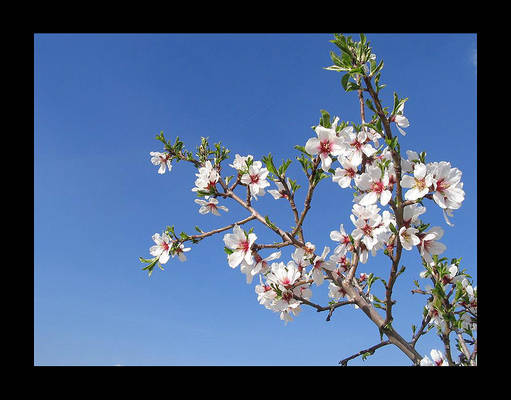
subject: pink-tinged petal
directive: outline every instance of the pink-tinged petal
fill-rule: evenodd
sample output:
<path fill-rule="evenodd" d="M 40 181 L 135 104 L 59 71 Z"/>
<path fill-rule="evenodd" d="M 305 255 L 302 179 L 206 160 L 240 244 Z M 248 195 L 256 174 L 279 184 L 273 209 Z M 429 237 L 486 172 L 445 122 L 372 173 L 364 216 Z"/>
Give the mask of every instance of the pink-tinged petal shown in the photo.
<path fill-rule="evenodd" d="M 248 235 L 249 247 L 254 243 L 257 238 L 257 236 L 253 233 L 251 233 Z"/>
<path fill-rule="evenodd" d="M 371 145 L 368 143 L 364 145 L 363 145 L 361 149 L 362 151 L 366 156 L 371 157 L 375 152 L 376 154 L 377 149 L 376 149 Z"/>
<path fill-rule="evenodd" d="M 234 251 L 232 254 L 228 255 L 228 263 L 231 268 L 235 268 L 236 267 L 240 264 L 244 257 L 244 253 L 241 251 Z"/>
<path fill-rule="evenodd" d="M 161 246 L 157 245 L 153 245 L 149 250 L 149 251 L 152 256 L 159 257 L 163 250 Z"/>
<path fill-rule="evenodd" d="M 362 230 L 357 228 L 357 229 L 354 230 L 351 235 L 352 236 L 354 240 L 358 240 L 363 236 L 363 232 Z"/>
<path fill-rule="evenodd" d="M 319 141 L 326 141 L 330 139 L 331 137 L 332 130 L 331 129 L 320 126 L 318 126 L 315 128 L 315 132 L 317 133 Z"/>
<path fill-rule="evenodd" d="M 395 115 L 395 121 L 397 125 L 403 128 L 405 128 L 409 127 L 409 120 L 403 115 Z"/>
<path fill-rule="evenodd" d="M 414 176 L 416 179 L 421 180 L 425 178 L 427 172 L 427 168 L 425 164 L 421 163 L 417 163 L 414 168 Z"/>
<path fill-rule="evenodd" d="M 420 196 L 420 192 L 414 187 L 412 189 L 408 190 L 405 194 L 405 199 L 411 201 L 416 200 L 423 196 Z"/>
<path fill-rule="evenodd" d="M 211 213 L 216 216 L 220 216 L 220 214 L 216 208 L 217 207 L 211 207 Z"/>
<path fill-rule="evenodd" d="M 324 172 L 328 172 L 332 162 L 331 158 L 328 156 L 324 157 L 323 154 L 320 155 L 321 159 L 321 168 L 322 168 Z"/>
<path fill-rule="evenodd" d="M 237 236 L 233 234 L 225 234 L 223 240 L 225 244 L 225 246 L 231 249 L 233 249 L 237 248 L 239 241 Z"/>
<path fill-rule="evenodd" d="M 401 186 L 404 188 L 411 188 L 415 186 L 415 179 L 412 177 L 408 175 L 403 175 L 401 181 Z"/>
<path fill-rule="evenodd" d="M 200 206 L 199 213 L 203 215 L 208 213 L 211 210 L 206 206 L 202 206 L 201 208 Z"/>
<path fill-rule="evenodd" d="M 273 199 L 278 199 L 282 198 L 282 197 L 279 191 L 272 189 L 273 190 L 268 190 L 268 192 L 275 198 Z"/>
<path fill-rule="evenodd" d="M 330 239 L 333 241 L 340 241 L 344 238 L 343 237 L 340 232 L 336 231 L 331 231 L 330 234 Z"/>
<path fill-rule="evenodd" d="M 314 155 L 318 153 L 320 148 L 320 141 L 317 139 L 319 138 L 310 138 L 306 143 L 305 148 L 306 152 L 312 155 Z"/>
<path fill-rule="evenodd" d="M 392 193 L 388 190 L 384 190 L 381 194 L 380 198 L 380 202 L 382 206 L 383 206 L 387 205 L 390 200 L 392 196 Z"/>
<path fill-rule="evenodd" d="M 447 208 L 447 205 L 445 199 L 443 195 L 437 192 L 434 192 L 433 195 L 433 199 L 436 203 L 437 205 L 443 209 Z"/>
<path fill-rule="evenodd" d="M 241 178 L 240 182 L 246 185 L 247 185 L 251 183 L 251 178 L 249 174 L 244 174 Z"/>
<path fill-rule="evenodd" d="M 351 162 L 354 167 L 358 167 L 362 162 L 362 152 L 357 151 L 355 152 L 354 152 L 349 160 Z"/>
<path fill-rule="evenodd" d="M 162 264 L 163 264 L 167 263 L 170 257 L 169 252 L 167 251 L 163 251 L 160 256 L 159 258 L 159 262 Z"/>
<path fill-rule="evenodd" d="M 377 193 L 373 192 L 369 192 L 364 195 L 363 196 L 359 203 L 361 205 L 366 206 L 371 205 L 376 203 L 378 199 L 378 197 Z"/>
<path fill-rule="evenodd" d="M 248 265 L 252 265 L 254 261 L 253 257 L 250 251 L 246 252 L 243 259 Z"/>
<path fill-rule="evenodd" d="M 404 136 L 406 136 L 407 133 L 398 125 L 396 125 L 397 128 L 400 133 Z"/>

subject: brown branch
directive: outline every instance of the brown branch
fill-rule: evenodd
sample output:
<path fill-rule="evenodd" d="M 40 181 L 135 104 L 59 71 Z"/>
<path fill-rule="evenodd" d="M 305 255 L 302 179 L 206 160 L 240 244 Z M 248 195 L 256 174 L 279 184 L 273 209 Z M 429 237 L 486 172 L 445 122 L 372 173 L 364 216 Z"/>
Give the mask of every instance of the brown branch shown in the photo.
<path fill-rule="evenodd" d="M 240 221 L 239 221 L 221 228 L 216 229 L 211 231 L 202 233 L 203 234 L 189 236 L 188 238 L 182 241 L 183 242 L 190 240 L 199 240 L 227 230 L 232 228 L 236 225 L 241 225 L 246 223 L 252 220 L 256 219 L 256 216 L 252 215 Z"/>
<path fill-rule="evenodd" d="M 377 351 L 377 349 L 385 346 L 391 344 L 391 340 L 387 340 L 382 342 L 381 342 L 367 349 L 362 350 L 355 354 L 349 357 L 344 359 L 339 362 L 342 366 L 347 366 L 347 363 L 351 360 L 360 356 L 367 353 L 373 354 L 376 349 Z"/>
<path fill-rule="evenodd" d="M 320 162 L 320 158 L 316 156 L 314 160 L 313 167 L 311 173 L 308 177 L 309 184 L 306 196 L 304 203 L 304 208 L 296 225 L 294 229 L 291 234 L 293 237 L 300 230 L 306 216 L 308 212 L 311 207 L 310 205 L 312 198 L 313 192 L 316 186 L 314 182 L 314 176 Z"/>
<path fill-rule="evenodd" d="M 412 346 L 414 348 L 419 338 L 427 332 L 424 332 L 425 329 L 428 325 L 431 320 L 431 315 L 427 314 L 425 318 L 424 317 L 420 328 L 417 332 L 413 337 L 410 343 Z"/>

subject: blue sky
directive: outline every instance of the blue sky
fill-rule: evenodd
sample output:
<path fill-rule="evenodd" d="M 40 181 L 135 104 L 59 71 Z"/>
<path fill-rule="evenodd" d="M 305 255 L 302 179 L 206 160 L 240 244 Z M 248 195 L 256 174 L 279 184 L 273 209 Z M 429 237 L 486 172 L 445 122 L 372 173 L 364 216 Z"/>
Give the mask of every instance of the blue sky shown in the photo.
<path fill-rule="evenodd" d="M 356 94 L 343 92 L 340 82 L 342 74 L 322 69 L 332 64 L 328 52 L 335 49 L 328 34 L 39 34 L 34 37 L 34 365 L 337 365 L 338 361 L 378 342 L 378 330 L 358 309 L 343 307 L 326 323 L 326 315 L 304 306 L 300 315 L 286 326 L 276 314 L 258 304 L 253 285 L 247 285 L 242 272 L 228 267 L 221 234 L 207 239 L 193 247 L 185 264 L 174 259 L 165 264 L 165 271 L 155 270 L 150 279 L 142 269 L 137 257 L 149 257 L 152 235 L 169 225 L 193 235 L 195 224 L 208 231 L 248 216 L 235 204 L 223 202 L 231 211 L 224 216 L 200 215 L 191 190 L 195 178 L 193 166 L 177 163 L 170 174 L 159 175 L 148 154 L 163 148 L 153 137 L 163 130 L 167 138 L 179 136 L 192 151 L 204 135 L 211 143 L 221 141 L 235 154 L 253 154 L 257 160 L 270 151 L 278 161 L 298 155 L 292 147 L 315 135 L 310 127 L 318 123 L 322 108 L 344 120 L 359 122 Z M 461 209 L 454 213 L 454 228 L 447 226 L 438 207 L 429 202 L 426 221 L 445 228 L 446 257 L 463 257 L 462 266 L 476 278 L 477 242 L 476 34 L 366 34 L 377 56 L 384 59 L 382 100 L 391 107 L 393 91 L 409 99 L 404 110 L 411 124 L 406 137 L 400 137 L 401 148 L 427 152 L 427 161 L 448 161 L 462 171 L 466 198 Z M 319 248 L 335 247 L 328 234 L 342 223 L 350 229 L 351 193 L 326 179 L 319 185 L 305 226 L 305 236 Z M 406 253 L 401 262 L 408 268 L 395 285 L 395 328 L 406 338 L 411 336 L 411 324 L 419 325 L 425 297 L 409 294 L 421 269 L 415 253 Z M 288 205 L 267 195 L 254 202 L 256 208 L 286 229 L 293 224 Z M 365 361 L 353 360 L 349 365 L 409 365 L 408 359 L 397 349 L 387 345 Z M 375 257 L 358 270 L 387 277 L 389 265 L 383 257 Z M 416 345 L 421 355 L 441 346 L 432 332 Z M 251 225 L 260 239 L 268 243 L 278 239 L 255 222 Z M 312 301 L 327 304 L 327 283 L 315 289 Z M 297 161 L 289 168 L 289 175 L 304 183 Z M 305 190 L 298 190 L 297 203 L 302 207 Z M 282 261 L 289 260 L 289 251 L 284 250 Z"/>

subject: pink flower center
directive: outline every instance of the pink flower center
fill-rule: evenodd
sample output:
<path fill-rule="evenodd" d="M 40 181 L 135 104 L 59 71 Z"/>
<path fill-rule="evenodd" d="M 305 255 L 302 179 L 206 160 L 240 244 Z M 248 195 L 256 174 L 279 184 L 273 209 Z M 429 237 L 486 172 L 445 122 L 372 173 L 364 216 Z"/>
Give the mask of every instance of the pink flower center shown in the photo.
<path fill-rule="evenodd" d="M 381 193 L 385 188 L 384 184 L 380 181 L 376 182 L 374 182 L 371 187 L 371 191 L 382 194 Z"/>
<path fill-rule="evenodd" d="M 442 178 L 437 181 L 436 191 L 437 191 L 441 193 L 448 189 L 450 185 L 446 183 L 444 179 Z"/>
<path fill-rule="evenodd" d="M 259 181 L 259 175 L 255 174 L 257 175 L 250 175 L 251 183 L 258 183 Z"/>
<path fill-rule="evenodd" d="M 357 140 L 356 140 L 354 141 L 353 141 L 350 145 L 354 147 L 358 150 L 360 150 L 362 146 L 362 143 Z"/>
<path fill-rule="evenodd" d="M 292 293 L 288 292 L 284 292 L 282 295 L 282 299 L 286 301 L 287 302 L 289 302 L 292 298 Z"/>
<path fill-rule="evenodd" d="M 443 363 L 443 359 L 441 358 L 437 360 L 435 360 L 436 367 L 437 366 L 441 366 Z"/>
<path fill-rule="evenodd" d="M 320 152 L 327 155 L 330 154 L 330 153 L 332 149 L 332 144 L 327 140 L 325 141 L 320 142 Z"/>
<path fill-rule="evenodd" d="M 355 176 L 356 172 L 354 169 L 350 168 L 346 169 L 345 170 L 346 175 L 350 177 L 351 178 L 353 178 Z"/>
<path fill-rule="evenodd" d="M 282 279 L 281 284 L 282 282 L 282 285 L 286 286 L 290 284 L 290 281 L 288 277 L 284 277 L 286 278 Z"/>
<path fill-rule="evenodd" d="M 349 236 L 345 235 L 347 236 L 343 236 L 341 242 L 341 243 L 345 244 L 349 244 L 350 243 L 350 239 Z M 343 257 L 344 259 L 346 258 L 344 257 Z"/>
<path fill-rule="evenodd" d="M 248 252 L 249 248 L 249 242 L 247 240 L 243 240 L 245 241 L 240 242 L 238 249 L 241 249 L 244 253 Z"/>
<path fill-rule="evenodd" d="M 370 236 L 372 232 L 373 228 L 367 224 L 362 228 L 362 230 L 366 236 Z"/>
<path fill-rule="evenodd" d="M 169 246 L 167 242 L 163 242 L 162 241 L 161 246 L 164 250 L 165 251 L 169 250 Z"/>

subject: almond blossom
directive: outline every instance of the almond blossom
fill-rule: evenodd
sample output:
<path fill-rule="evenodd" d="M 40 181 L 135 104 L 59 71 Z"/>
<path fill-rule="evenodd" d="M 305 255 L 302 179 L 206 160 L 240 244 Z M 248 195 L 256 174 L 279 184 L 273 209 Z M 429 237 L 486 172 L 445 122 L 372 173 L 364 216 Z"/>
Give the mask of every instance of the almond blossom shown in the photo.
<path fill-rule="evenodd" d="M 190 248 L 186 248 L 185 249 L 184 244 L 180 243 L 175 249 L 175 253 L 172 256 L 177 255 L 180 261 L 183 262 L 187 260 L 187 259 L 184 253 L 189 251 L 192 249 Z"/>
<path fill-rule="evenodd" d="M 363 155 L 368 157 L 372 157 L 377 151 L 369 142 L 370 140 L 366 131 L 362 130 L 357 133 L 354 132 L 353 127 L 350 126 L 344 129 L 340 132 L 342 136 L 343 140 L 344 147 L 346 148 L 346 157 L 350 160 L 353 165 L 359 165 L 362 163 Z"/>
<path fill-rule="evenodd" d="M 451 163 L 442 161 L 438 163 L 431 163 L 428 165 L 433 177 L 433 199 L 440 208 L 453 210 L 460 208 L 465 196 L 465 193 L 462 188 L 464 184 L 460 183 L 462 174 L 460 170 L 456 168 L 451 168 Z"/>
<path fill-rule="evenodd" d="M 269 172 L 267 169 L 262 167 L 261 161 L 254 161 L 248 169 L 247 173 L 243 174 L 241 178 L 241 182 L 249 187 L 250 189 L 251 196 L 257 199 L 257 196 L 261 196 L 265 194 L 264 188 L 270 186 L 270 183 L 266 179 Z"/>
<path fill-rule="evenodd" d="M 195 182 L 195 187 L 191 190 L 195 192 L 200 191 L 210 191 L 214 190 L 217 183 L 220 177 L 217 171 L 213 166 L 209 160 L 204 163 L 204 165 L 198 169 L 198 174 L 194 174 L 198 177 Z"/>
<path fill-rule="evenodd" d="M 344 157 L 339 157 L 339 162 L 343 168 L 337 167 L 333 176 L 332 177 L 332 181 L 337 183 L 342 188 L 348 188 L 351 184 L 351 180 L 355 178 L 357 174 L 357 166 L 350 160 Z"/>
<path fill-rule="evenodd" d="M 413 201 L 423 197 L 429 193 L 429 189 L 433 183 L 433 179 L 432 174 L 427 172 L 427 168 L 425 164 L 421 163 L 416 163 L 414 167 L 413 177 L 408 175 L 404 175 L 401 180 L 401 186 L 404 188 L 411 188 L 405 194 L 405 199 Z"/>
<path fill-rule="evenodd" d="M 415 223 L 418 221 L 418 217 L 426 212 L 426 208 L 425 207 L 418 204 L 412 204 L 404 207 L 403 212 L 403 219 L 404 225 L 408 227 L 409 226 L 413 223 Z"/>
<path fill-rule="evenodd" d="M 330 239 L 333 241 L 339 242 L 339 245 L 334 249 L 334 253 L 346 254 L 347 248 L 351 243 L 351 241 L 349 235 L 345 232 L 343 224 L 340 225 L 340 229 L 339 231 L 335 231 L 335 230 L 330 232 Z"/>
<path fill-rule="evenodd" d="M 328 271 L 333 271 L 336 267 L 334 263 L 330 260 L 326 261 L 326 257 L 330 251 L 330 248 L 327 246 L 325 246 L 321 256 L 316 256 L 312 264 L 313 267 L 311 272 L 311 276 L 315 284 L 319 286 L 323 283 L 324 279 L 323 269 L 330 270 Z"/>
<path fill-rule="evenodd" d="M 361 240 L 361 242 L 365 244 L 367 250 L 371 250 L 378 243 L 379 239 L 378 235 L 385 230 L 382 224 L 382 219 L 381 215 L 377 214 L 372 215 L 367 218 L 360 218 L 356 219 L 353 214 L 350 217 L 356 228 L 351 234 L 354 240 Z"/>
<path fill-rule="evenodd" d="M 448 366 L 448 363 L 444 355 L 441 351 L 434 349 L 430 352 L 432 359 L 431 361 L 426 355 L 420 362 L 420 366 Z"/>
<path fill-rule="evenodd" d="M 260 304 L 265 306 L 267 308 L 271 307 L 270 306 L 270 305 L 277 296 L 277 294 L 272 287 L 268 284 L 263 284 L 261 276 L 260 277 L 260 284 L 255 286 L 255 291 L 257 294 L 257 299 Z"/>
<path fill-rule="evenodd" d="M 306 251 L 302 248 L 296 248 L 294 252 L 291 255 L 292 260 L 289 262 L 293 262 L 296 267 L 301 274 L 304 271 L 306 266 L 310 265 L 310 261 L 309 260 L 306 256 Z"/>
<path fill-rule="evenodd" d="M 171 155 L 167 153 L 155 152 L 150 152 L 152 164 L 157 166 L 159 165 L 160 167 L 158 171 L 159 174 L 163 174 L 165 173 L 167 168 L 170 173 L 172 166 L 170 161 Z"/>
<path fill-rule="evenodd" d="M 223 239 L 227 248 L 228 248 L 234 251 L 228 255 L 228 263 L 231 268 L 235 268 L 244 260 L 247 264 L 252 265 L 253 259 L 251 252 L 251 247 L 257 238 L 257 236 L 253 233 L 245 234 L 244 230 L 237 225 L 235 225 L 232 234 L 225 234 Z"/>
<path fill-rule="evenodd" d="M 318 136 L 317 138 L 311 138 L 306 142 L 305 149 L 310 155 L 315 155 L 319 154 L 321 161 L 321 167 L 326 173 L 329 170 L 332 162 L 330 155 L 337 156 L 343 151 L 341 138 L 337 136 L 336 129 L 338 118 L 336 118 L 331 128 L 326 128 L 320 125 L 314 129 Z"/>
<path fill-rule="evenodd" d="M 407 250 L 410 250 L 415 246 L 419 245 L 421 241 L 420 240 L 418 236 L 416 234 L 418 233 L 418 229 L 412 227 L 406 228 L 404 225 L 399 231 L 399 238 L 403 248 Z"/>
<path fill-rule="evenodd" d="M 278 181 L 274 181 L 275 185 L 277 186 L 278 190 L 272 189 L 267 191 L 277 200 L 283 198 L 287 199 L 288 197 L 287 191 L 282 183 Z M 289 188 L 289 178 L 287 182 Z"/>
<path fill-rule="evenodd" d="M 160 263 L 163 264 L 167 263 L 170 257 L 170 252 L 172 241 L 168 234 L 164 232 L 161 236 L 159 233 L 155 233 L 152 237 L 153 241 L 157 244 L 150 248 L 150 254 L 158 258 Z"/>
<path fill-rule="evenodd" d="M 328 297 L 333 298 L 335 301 L 339 301 L 341 298 L 346 297 L 346 293 L 343 288 L 337 285 L 332 282 L 330 282 L 328 288 L 329 290 Z"/>
<path fill-rule="evenodd" d="M 382 206 L 387 205 L 392 196 L 392 192 L 388 189 L 389 181 L 388 174 L 384 173 L 382 177 L 381 169 L 377 166 L 367 168 L 366 172 L 357 177 L 355 181 L 358 188 L 363 192 L 358 201 L 359 204 L 364 206 L 374 204 L 379 200 Z"/>
<path fill-rule="evenodd" d="M 218 204 L 218 200 L 213 197 L 207 196 L 206 195 L 205 200 L 200 199 L 196 199 L 193 201 L 197 204 L 201 205 L 200 210 L 199 208 L 199 213 L 204 215 L 210 212 L 214 215 L 219 216 L 221 216 L 217 209 L 220 209 L 226 212 L 228 211 L 228 208 L 224 206 L 219 206 Z"/>
<path fill-rule="evenodd" d="M 396 126 L 400 133 L 404 136 L 406 136 L 406 132 L 401 128 L 407 128 L 409 127 L 409 123 L 408 119 L 404 116 L 403 111 L 404 113 L 404 103 L 396 110 L 396 114 L 394 115 L 390 118 L 390 122 L 395 122 Z"/>
<path fill-rule="evenodd" d="M 286 266 L 282 261 L 278 263 L 272 263 L 271 267 L 271 271 L 267 278 L 268 281 L 273 283 L 279 286 L 283 290 L 288 289 L 300 278 L 301 274 L 295 264 L 291 262 Z"/>
<path fill-rule="evenodd" d="M 239 172 L 243 171 L 243 172 L 247 170 L 248 169 L 247 165 L 247 161 L 250 159 L 254 160 L 252 155 L 245 156 L 241 156 L 237 153 L 234 160 L 232 164 L 229 164 L 229 166 L 239 171 Z"/>
<path fill-rule="evenodd" d="M 438 255 L 444 252 L 447 247 L 443 243 L 437 242 L 443 236 L 444 232 L 442 228 L 438 226 L 434 226 L 426 233 L 422 233 L 418 235 L 420 242 L 420 253 L 423 258 L 427 263 L 433 262 L 432 255 Z"/>
<path fill-rule="evenodd" d="M 277 252 L 271 253 L 268 257 L 264 258 L 262 258 L 259 254 L 255 253 L 254 256 L 256 262 L 253 268 L 252 270 L 251 268 L 250 275 L 252 276 L 256 275 L 258 273 L 263 273 L 263 274 L 269 271 L 269 267 L 268 262 L 276 259 L 280 258 L 281 254 L 281 250 Z M 248 281 L 248 277 L 247 275 L 247 279 Z"/>

